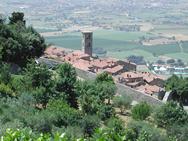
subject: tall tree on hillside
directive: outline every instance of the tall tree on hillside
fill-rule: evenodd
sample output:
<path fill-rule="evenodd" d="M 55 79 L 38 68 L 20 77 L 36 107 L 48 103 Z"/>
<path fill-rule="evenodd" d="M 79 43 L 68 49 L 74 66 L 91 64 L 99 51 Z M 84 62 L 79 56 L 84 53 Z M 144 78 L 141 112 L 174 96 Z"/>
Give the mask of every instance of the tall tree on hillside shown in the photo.
<path fill-rule="evenodd" d="M 7 23 L 0 24 L 0 59 L 5 62 L 13 63 L 17 64 L 21 66 L 25 66 L 29 59 L 32 59 L 36 57 L 40 57 L 43 53 L 46 47 L 45 41 L 43 37 L 41 37 L 39 33 L 38 33 L 31 27 L 26 27 L 24 23 L 25 23 L 24 18 L 24 13 L 14 12 L 10 18 L 10 24 L 5 24 Z"/>
<path fill-rule="evenodd" d="M 99 74 L 96 79 L 95 82 L 96 80 L 96 85 L 97 85 L 99 90 L 99 94 L 100 98 L 104 100 L 106 99 L 108 100 L 108 104 L 110 104 L 110 99 L 111 101 L 116 92 L 116 88 L 117 89 L 114 81 L 112 76 L 105 72 L 104 72 L 100 74 Z"/>
<path fill-rule="evenodd" d="M 75 91 L 75 87 L 77 78 L 77 76 L 75 68 L 74 68 L 70 65 L 71 64 L 65 63 L 61 65 L 60 65 L 57 70 L 58 75 L 57 82 L 57 86 L 56 88 L 58 92 L 64 92 L 65 94 L 66 100 L 67 100 L 71 107 L 78 108 L 77 97 L 78 97 Z"/>
<path fill-rule="evenodd" d="M 177 100 L 180 104 L 181 106 L 188 101 L 188 79 L 176 76 L 177 75 L 173 75 L 173 76 L 169 78 L 166 82 L 166 90 L 171 90 L 173 94 L 173 97 L 176 98 L 178 98 L 174 100 Z"/>
<path fill-rule="evenodd" d="M 42 104 L 44 108 L 46 105 L 51 97 L 53 97 L 54 92 L 53 87 L 54 87 L 52 78 L 52 74 L 50 70 L 48 69 L 46 65 L 42 64 L 36 64 L 34 61 L 27 65 L 27 67 L 24 72 L 24 79 L 25 91 L 30 91 L 32 93 L 36 100 L 38 104 Z"/>
<path fill-rule="evenodd" d="M 42 64 L 36 64 L 33 60 L 31 63 L 27 65 L 27 67 L 24 72 L 25 76 L 26 77 L 30 80 L 32 87 L 37 87 L 41 86 L 46 87 L 50 85 L 48 84 L 52 82 L 51 81 L 52 74 L 49 69 L 48 69 L 46 65 Z"/>

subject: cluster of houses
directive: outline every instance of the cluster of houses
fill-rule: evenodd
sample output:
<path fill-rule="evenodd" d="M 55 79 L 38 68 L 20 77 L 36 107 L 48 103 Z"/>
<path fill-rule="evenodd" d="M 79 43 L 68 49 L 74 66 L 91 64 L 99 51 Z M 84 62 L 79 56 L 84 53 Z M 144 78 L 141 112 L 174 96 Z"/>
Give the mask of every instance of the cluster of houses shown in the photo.
<path fill-rule="evenodd" d="M 150 95 L 157 94 L 161 91 L 163 91 L 164 83 L 164 79 L 160 77 L 155 75 L 148 72 L 139 72 L 136 71 L 132 72 L 125 72 L 118 76 L 118 82 L 126 85 L 130 87 L 140 91 L 142 92 Z"/>
<path fill-rule="evenodd" d="M 75 51 L 67 52 L 62 48 L 52 47 L 48 47 L 45 52 L 45 56 L 49 58 L 57 59 L 60 61 L 67 62 L 71 64 L 76 68 L 86 71 L 89 71 L 95 73 L 100 73 L 105 71 L 114 76 L 118 75 L 124 72 L 131 71 L 136 71 L 136 66 L 135 64 L 130 62 L 131 61 L 124 61 L 112 58 L 106 58 L 102 59 L 98 58 L 94 58 L 89 55 L 84 53 L 81 51 Z"/>
<path fill-rule="evenodd" d="M 92 52 L 92 32 L 86 31 L 87 32 L 83 32 L 83 36 L 82 45 L 83 43 L 82 52 L 81 50 L 73 51 L 68 51 L 62 48 L 60 48 L 53 46 L 47 48 L 45 52 L 45 57 L 69 63 L 76 68 L 81 70 L 98 74 L 99 73 L 106 72 L 112 75 L 115 81 L 122 84 L 130 87 L 139 91 L 150 95 L 157 94 L 163 89 L 163 87 L 164 79 L 159 77 L 159 76 L 152 74 L 148 72 L 139 72 L 135 69 L 137 69 L 137 65 L 126 60 L 120 60 L 112 58 L 103 58 L 93 57 Z"/>
<path fill-rule="evenodd" d="M 156 75 L 152 74 L 148 72 L 139 72 L 135 69 L 137 68 L 136 64 L 132 63 L 129 61 L 124 60 L 120 60 L 113 58 L 103 58 L 105 59 L 91 57 L 91 56 L 81 51 L 71 51 L 67 52 L 62 48 L 55 47 L 54 46 L 47 48 L 45 52 L 45 57 L 58 60 L 63 62 L 67 62 L 71 64 L 76 68 L 82 70 L 92 72 L 97 74 L 99 73 L 106 72 L 112 75 L 113 76 L 115 81 L 122 84 L 147 94 L 151 95 L 159 93 L 162 89 L 164 80 Z"/>

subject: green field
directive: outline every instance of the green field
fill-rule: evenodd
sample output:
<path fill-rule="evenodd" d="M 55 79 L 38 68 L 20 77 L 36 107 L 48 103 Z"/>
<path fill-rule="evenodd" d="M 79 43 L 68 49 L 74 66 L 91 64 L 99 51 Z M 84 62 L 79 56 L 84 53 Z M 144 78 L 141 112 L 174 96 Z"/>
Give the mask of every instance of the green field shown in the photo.
<path fill-rule="evenodd" d="M 158 56 L 168 56 L 174 58 L 178 58 L 183 60 L 187 62 L 186 58 L 188 55 L 188 42 L 184 42 L 182 45 L 183 49 L 184 49 L 184 53 L 180 53 L 180 49 L 178 44 L 161 45 L 153 46 L 143 46 L 143 45 L 139 43 L 139 39 L 143 37 L 143 36 L 148 38 L 150 37 L 154 37 L 155 35 L 149 33 L 137 32 L 127 32 L 113 31 L 103 30 L 99 30 L 94 32 L 94 50 L 97 48 L 104 49 L 107 53 L 103 56 L 108 56 L 117 58 L 121 59 L 125 59 L 127 57 L 131 55 L 139 55 L 144 56 L 145 60 L 148 61 L 154 61 L 158 59 Z M 62 47 L 73 49 L 81 49 L 81 39 L 82 37 L 81 33 L 67 33 L 63 35 L 65 36 L 51 37 L 47 37 L 46 39 L 47 43 L 51 43 Z"/>

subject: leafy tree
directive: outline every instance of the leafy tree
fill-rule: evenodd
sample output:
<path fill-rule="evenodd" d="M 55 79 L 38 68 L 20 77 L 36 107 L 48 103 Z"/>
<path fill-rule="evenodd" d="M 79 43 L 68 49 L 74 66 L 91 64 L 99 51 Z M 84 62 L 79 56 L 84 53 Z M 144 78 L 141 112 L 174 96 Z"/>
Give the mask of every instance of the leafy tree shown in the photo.
<path fill-rule="evenodd" d="M 26 87 L 25 91 L 31 91 L 31 95 L 32 93 L 38 103 L 43 105 L 43 107 L 46 107 L 46 105 L 51 97 L 53 97 L 54 93 L 55 93 L 53 87 L 54 87 L 52 78 L 52 74 L 50 70 L 48 69 L 46 65 L 42 64 L 36 64 L 35 62 L 31 62 L 31 63 L 27 65 L 27 67 L 24 71 L 24 75 L 25 89 Z"/>
<path fill-rule="evenodd" d="M 167 79 L 166 83 L 166 87 L 165 85 L 167 91 L 173 89 L 177 86 L 178 86 L 179 80 L 180 78 L 176 75 L 172 75 L 171 77 Z"/>
<path fill-rule="evenodd" d="M 98 96 L 99 96 L 101 101 L 104 102 L 106 101 L 104 100 L 108 100 L 108 104 L 111 104 L 111 101 L 116 93 L 116 89 L 117 89 L 115 84 L 113 83 L 108 82 L 104 82 L 102 83 L 98 83 L 96 84 L 96 88 L 98 92 Z"/>
<path fill-rule="evenodd" d="M 167 140 L 167 136 L 165 135 L 161 129 L 155 127 L 151 124 L 144 121 L 132 121 L 128 123 L 128 127 L 127 127 L 129 130 L 133 130 L 133 133 L 135 133 L 134 137 L 137 139 L 141 139 L 140 140 L 146 135 L 146 139 L 149 139 L 151 141 L 165 141 Z"/>
<path fill-rule="evenodd" d="M 2 132 L 6 130 L 6 128 L 15 127 L 24 127 L 28 125 L 27 123 L 28 119 L 31 119 L 35 112 L 35 107 L 34 109 L 35 102 L 33 101 L 33 97 L 27 93 L 21 95 L 17 99 L 15 98 L 8 98 L 5 100 L 1 99 L 0 103 L 1 107 L 2 114 L 0 117 L 0 123 L 2 126 L 1 128 Z"/>
<path fill-rule="evenodd" d="M 98 75 L 97 74 L 96 82 L 99 83 L 105 82 L 109 82 L 114 84 L 114 82 L 113 77 L 106 72 L 104 72 L 102 73 Z"/>
<path fill-rule="evenodd" d="M 149 106 L 146 102 L 142 102 L 138 104 L 132 108 L 132 111 L 131 109 L 133 119 L 138 120 L 145 120 L 149 115 L 150 117 L 151 111 L 151 109 L 150 104 Z"/>
<path fill-rule="evenodd" d="M 81 109 L 82 110 L 84 114 L 97 114 L 100 104 L 100 99 L 95 96 L 91 95 L 91 96 L 85 94 L 85 95 L 80 96 L 79 98 Z"/>
<path fill-rule="evenodd" d="M 46 108 L 46 106 L 48 102 L 51 97 L 50 93 L 48 93 L 45 87 L 39 86 L 41 87 L 38 87 L 34 89 L 33 88 L 30 92 L 33 96 L 35 99 L 37 103 L 37 106 L 39 109 Z"/>
<path fill-rule="evenodd" d="M 155 113 L 154 118 L 156 122 L 156 124 L 160 127 L 165 127 L 165 128 L 176 123 L 177 124 L 182 125 L 188 121 L 188 115 L 184 109 L 175 102 L 171 102 L 173 101 L 169 102 L 161 106 Z"/>
<path fill-rule="evenodd" d="M 187 135 L 188 131 L 188 123 L 187 123 L 183 125 L 175 124 L 171 126 L 167 129 L 167 132 L 168 136 L 174 137 L 176 140 L 177 141 L 187 141 L 188 137 L 188 133 Z"/>
<path fill-rule="evenodd" d="M 55 126 L 60 127 L 65 126 L 63 127 L 72 126 L 79 126 L 79 124 L 82 118 L 82 116 L 80 112 L 80 111 L 77 110 L 69 106 L 64 100 L 60 99 L 51 99 L 49 102 L 46 110 L 53 115 L 54 115 L 54 120 L 53 118 L 54 124 Z"/>
<path fill-rule="evenodd" d="M 46 65 L 42 64 L 37 64 L 33 61 L 30 63 L 29 63 L 24 71 L 25 79 L 29 81 L 31 81 L 32 88 L 33 87 L 40 87 L 38 86 L 48 87 L 51 83 L 52 72 L 50 71 Z"/>
<path fill-rule="evenodd" d="M 99 95 L 102 101 L 105 101 L 103 100 L 108 99 L 108 104 L 110 104 L 110 102 L 116 93 L 116 89 L 117 89 L 114 81 L 112 76 L 105 72 L 104 72 L 100 74 L 99 74 L 96 79 L 97 89 L 99 89 Z"/>
<path fill-rule="evenodd" d="M 95 83 L 97 82 L 89 81 L 81 81 L 83 82 L 79 82 L 76 88 L 77 90 L 78 95 L 80 95 L 79 98 L 79 102 L 81 109 L 82 110 L 84 114 L 96 114 L 103 120 L 105 120 L 113 116 L 114 114 L 114 110 L 111 104 L 106 103 L 105 101 L 108 97 L 107 94 L 114 93 L 112 87 L 110 88 L 105 85 L 105 82 L 98 84 Z M 108 83 L 111 84 L 113 83 Z"/>
<path fill-rule="evenodd" d="M 52 127 L 54 120 L 54 115 L 49 112 L 45 110 L 44 110 L 40 112 L 37 112 L 34 114 L 29 118 L 27 118 L 26 123 L 27 123 L 27 127 L 29 127 L 34 131 L 37 133 L 51 133 L 52 129 Z"/>
<path fill-rule="evenodd" d="M 115 114 L 114 107 L 113 109 L 112 105 L 108 105 L 106 104 L 104 105 L 100 105 L 99 108 L 98 114 L 99 116 L 103 121 L 108 119 L 114 116 Z"/>
<path fill-rule="evenodd" d="M 130 108 L 131 102 L 132 102 L 131 98 L 125 95 L 120 95 L 122 96 L 118 96 L 114 97 L 113 102 L 113 103 L 115 107 L 120 108 L 121 114 L 125 114 L 123 113 L 127 110 L 126 109 Z"/>
<path fill-rule="evenodd" d="M 169 78 L 166 82 L 166 90 L 171 90 L 173 94 L 173 99 L 178 101 L 181 105 L 181 106 L 188 101 L 188 80 L 184 78 L 176 76 L 177 75 L 173 75 L 173 76 Z"/>
<path fill-rule="evenodd" d="M 1 82 L 7 85 L 9 82 L 10 84 L 11 79 L 10 66 L 7 64 L 3 64 L 5 63 L 1 64 L 0 69 L 0 82 Z"/>
<path fill-rule="evenodd" d="M 77 79 L 77 76 L 75 68 L 72 67 L 71 64 L 65 63 L 61 65 L 60 65 L 57 70 L 58 75 L 57 82 L 57 88 L 56 86 L 57 91 L 62 92 L 64 92 L 66 96 L 65 95 L 67 102 L 68 100 L 68 105 L 69 103 L 71 107 L 78 108 L 78 105 L 77 100 L 78 96 L 75 90 L 76 83 Z"/>
<path fill-rule="evenodd" d="M 10 24 L 5 24 L 7 23 L 1 24 L 0 25 L 0 59 L 5 62 L 19 64 L 17 65 L 24 66 L 25 66 L 28 61 L 28 59 L 30 59 L 41 56 L 43 53 L 46 47 L 45 43 L 44 38 L 40 36 L 40 34 L 35 31 L 32 27 L 27 27 L 25 26 L 24 15 L 23 13 L 15 12 L 14 12 L 10 18 Z"/>
<path fill-rule="evenodd" d="M 69 141 L 70 140 L 71 141 L 76 139 L 77 138 L 78 139 L 83 137 L 84 135 L 82 127 L 76 126 L 68 126 L 65 131 L 65 133 Z"/>
<path fill-rule="evenodd" d="M 84 136 L 87 137 L 87 136 L 91 137 L 91 136 L 100 125 L 100 121 L 98 117 L 96 116 L 88 115 L 84 117 L 81 124 L 81 128 L 82 126 L 84 130 Z"/>
<path fill-rule="evenodd" d="M 17 93 L 18 93 L 18 95 L 22 93 L 24 90 L 25 92 L 25 86 L 26 82 L 25 84 L 23 80 L 23 75 L 12 75 L 11 82 L 10 83 L 13 90 Z"/>
<path fill-rule="evenodd" d="M 14 24 L 19 22 L 23 22 L 21 23 L 25 24 L 24 17 L 24 13 L 20 12 L 13 12 L 11 17 L 9 17 L 10 23 L 10 24 Z"/>
<path fill-rule="evenodd" d="M 112 131 L 112 132 L 119 133 L 121 136 L 123 134 L 125 129 L 124 130 L 124 125 L 123 121 L 118 118 L 114 117 L 113 117 L 108 120 L 107 121 L 107 125 L 108 129 Z"/>
<path fill-rule="evenodd" d="M 14 92 L 9 86 L 2 83 L 0 85 L 0 93 L 1 97 L 7 97 L 5 98 L 9 97 L 13 97 L 16 96 Z"/>

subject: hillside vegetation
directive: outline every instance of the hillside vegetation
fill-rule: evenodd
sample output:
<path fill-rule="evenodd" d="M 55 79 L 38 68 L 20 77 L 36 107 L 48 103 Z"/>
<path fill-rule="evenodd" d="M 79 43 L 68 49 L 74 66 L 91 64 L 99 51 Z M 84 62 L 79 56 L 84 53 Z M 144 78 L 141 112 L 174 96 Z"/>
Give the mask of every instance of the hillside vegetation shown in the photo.
<path fill-rule="evenodd" d="M 27 61 L 27 60 L 32 58 L 41 56 L 46 47 L 44 40 L 32 27 L 26 27 L 25 25 L 24 14 L 22 13 L 12 13 L 12 17 L 9 17 L 9 21 L 7 23 L 6 19 L 0 19 L 0 57 L 1 61 L 3 61 L 20 65 L 24 65 Z"/>
<path fill-rule="evenodd" d="M 124 95 L 116 95 L 116 86 L 112 77 L 106 73 L 99 74 L 94 81 L 79 80 L 75 69 L 68 63 L 61 64 L 50 70 L 45 64 L 37 64 L 33 59 L 43 53 L 42 51 L 45 47 L 45 41 L 35 32 L 22 32 L 22 28 L 26 29 L 23 19 L 18 23 L 14 20 L 13 24 L 11 21 L 15 15 L 22 15 L 22 13 L 14 13 L 8 24 L 2 23 L 1 26 L 10 27 L 10 33 L 14 31 L 18 35 L 14 36 L 7 34 L 5 40 L 9 40 L 10 38 L 20 45 L 14 48 L 14 45 L 9 46 L 9 51 L 3 45 L 4 53 L 15 51 L 9 54 L 8 55 L 10 59 L 6 59 L 6 54 L 2 58 L 0 72 L 0 132 L 1 140 L 6 141 L 74 141 L 78 140 L 101 141 L 187 141 L 188 123 L 188 115 L 180 104 L 174 102 L 170 102 L 159 107 L 153 107 L 145 102 L 141 102 L 135 106 L 131 107 L 132 100 L 128 97 Z M 20 58 L 17 53 L 22 53 L 22 45 L 18 37 L 19 36 L 23 36 L 26 34 L 41 39 L 39 43 L 35 46 L 32 44 L 28 44 L 27 39 L 23 41 L 27 48 L 24 55 L 26 58 L 20 60 L 11 58 L 16 57 Z M 15 73 L 11 71 L 12 67 L 12 63 L 20 65 L 20 70 Z M 127 117 L 130 119 L 126 124 L 119 116 L 123 117 Z M 174 85 L 170 88 L 171 80 L 168 80 L 169 89 L 173 89 L 176 90 Z M 27 49 L 33 48 L 32 53 L 27 50 Z M 34 54 L 39 51 L 40 51 L 40 54 Z"/>

